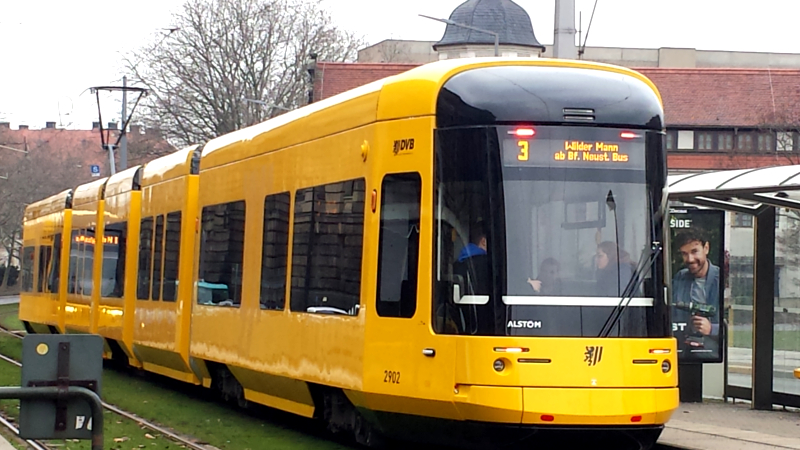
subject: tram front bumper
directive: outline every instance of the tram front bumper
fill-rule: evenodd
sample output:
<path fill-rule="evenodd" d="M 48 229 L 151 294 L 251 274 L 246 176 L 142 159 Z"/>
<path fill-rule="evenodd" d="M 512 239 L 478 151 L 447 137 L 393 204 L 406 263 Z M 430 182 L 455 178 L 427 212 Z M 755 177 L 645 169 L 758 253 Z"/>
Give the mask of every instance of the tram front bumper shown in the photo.
<path fill-rule="evenodd" d="M 519 423 L 524 424 L 550 426 L 635 426 L 665 424 L 679 405 L 678 388 L 536 388 L 477 386 L 459 385 L 455 395 L 454 402 L 463 420 L 487 422 Z"/>

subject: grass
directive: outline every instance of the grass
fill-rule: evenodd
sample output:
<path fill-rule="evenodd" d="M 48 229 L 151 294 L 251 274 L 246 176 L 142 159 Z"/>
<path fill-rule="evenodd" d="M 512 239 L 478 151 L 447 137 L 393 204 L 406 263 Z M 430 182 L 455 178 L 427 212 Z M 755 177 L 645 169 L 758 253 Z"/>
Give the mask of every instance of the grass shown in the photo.
<path fill-rule="evenodd" d="M 9 304 L 5 305 L 0 305 L 0 326 L 13 331 L 21 331 L 25 329 L 22 323 L 18 318 L 18 304 Z"/>
<path fill-rule="evenodd" d="M 211 399 L 211 391 L 161 377 L 140 372 L 106 369 L 103 374 L 102 397 L 104 401 L 146 419 L 175 430 L 180 434 L 193 436 L 196 440 L 224 450 L 250 450 L 273 449 L 302 450 L 342 450 L 354 448 L 334 441 L 328 434 L 322 432 L 315 422 L 277 411 L 257 406 L 248 412 L 221 404 Z M 110 450 L 145 449 L 177 449 L 181 446 L 154 432 L 141 429 L 135 422 L 106 411 L 104 415 L 104 448 Z M 0 360 L 0 386 L 20 386 L 20 369 Z M 7 335 L 0 335 L 0 353 L 17 359 L 21 357 L 22 342 Z M 0 322 L 5 326 L 17 324 L 11 328 L 22 328 L 16 317 L 17 305 L 0 305 Z M 90 441 L 50 441 L 65 450 L 90 450 Z M 18 401 L 1 400 L 0 408 L 15 419 L 19 416 Z"/>
<path fill-rule="evenodd" d="M 800 332 L 794 331 L 776 330 L 774 333 L 774 350 L 796 351 L 800 351 Z M 749 331 L 735 331 L 730 333 L 732 340 L 732 346 L 740 348 L 752 348 L 752 333 Z"/>

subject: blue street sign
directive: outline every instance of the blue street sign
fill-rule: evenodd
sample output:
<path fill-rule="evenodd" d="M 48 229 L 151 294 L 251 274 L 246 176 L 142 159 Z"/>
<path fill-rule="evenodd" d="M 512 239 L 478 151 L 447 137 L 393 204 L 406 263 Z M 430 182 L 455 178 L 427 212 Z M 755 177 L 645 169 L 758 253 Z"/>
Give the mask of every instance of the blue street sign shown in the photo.
<path fill-rule="evenodd" d="M 92 177 L 99 177 L 100 175 L 100 166 L 98 165 L 91 165 L 90 168 Z"/>

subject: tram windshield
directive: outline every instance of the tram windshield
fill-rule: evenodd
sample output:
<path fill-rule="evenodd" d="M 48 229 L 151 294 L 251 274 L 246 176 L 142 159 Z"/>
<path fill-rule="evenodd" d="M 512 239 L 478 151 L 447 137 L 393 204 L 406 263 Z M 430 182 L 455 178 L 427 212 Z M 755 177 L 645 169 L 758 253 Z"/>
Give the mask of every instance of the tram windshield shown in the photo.
<path fill-rule="evenodd" d="M 597 336 L 617 306 L 624 301 L 626 309 L 610 335 L 634 337 L 651 335 L 647 328 L 654 304 L 650 259 L 653 237 L 645 151 L 645 131 L 573 127 L 502 127 L 440 131 L 437 136 L 436 284 L 435 330 L 444 333 L 491 335 L 570 336 Z"/>

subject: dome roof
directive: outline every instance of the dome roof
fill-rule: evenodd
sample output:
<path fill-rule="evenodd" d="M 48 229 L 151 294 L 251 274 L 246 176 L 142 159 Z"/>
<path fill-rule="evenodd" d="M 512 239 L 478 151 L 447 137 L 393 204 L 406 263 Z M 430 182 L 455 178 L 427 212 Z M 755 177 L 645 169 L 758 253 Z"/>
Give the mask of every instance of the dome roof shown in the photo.
<path fill-rule="evenodd" d="M 455 9 L 450 16 L 450 21 L 499 33 L 499 44 L 504 45 L 513 45 L 535 47 L 544 50 L 544 46 L 537 41 L 534 34 L 530 17 L 524 9 L 510 0 L 468 0 Z M 473 44 L 479 44 L 494 45 L 494 35 L 448 24 L 442 39 L 433 46 L 435 50 L 442 46 Z"/>

